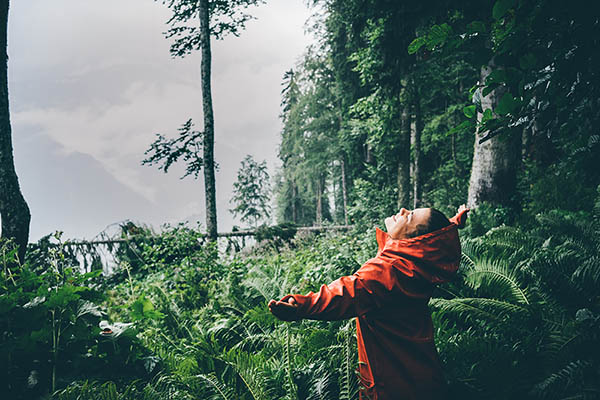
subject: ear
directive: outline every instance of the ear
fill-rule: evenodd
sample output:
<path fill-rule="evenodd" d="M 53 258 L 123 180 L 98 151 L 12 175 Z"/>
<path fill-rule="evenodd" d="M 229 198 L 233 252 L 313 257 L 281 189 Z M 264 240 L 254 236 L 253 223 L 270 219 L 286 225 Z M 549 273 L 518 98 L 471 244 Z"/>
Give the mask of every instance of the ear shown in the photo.
<path fill-rule="evenodd" d="M 415 226 L 415 230 L 413 235 L 410 236 L 413 237 L 414 237 L 426 234 L 427 233 L 429 233 L 430 229 L 430 225 L 429 220 L 427 224 L 422 223 Z"/>

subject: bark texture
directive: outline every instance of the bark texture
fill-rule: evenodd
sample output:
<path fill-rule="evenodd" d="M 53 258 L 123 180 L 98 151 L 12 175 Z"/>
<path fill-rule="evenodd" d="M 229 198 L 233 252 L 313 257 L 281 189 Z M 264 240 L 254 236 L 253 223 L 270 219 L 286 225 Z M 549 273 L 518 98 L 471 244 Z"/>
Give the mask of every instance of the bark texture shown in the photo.
<path fill-rule="evenodd" d="M 398 156 L 398 176 L 397 180 L 398 190 L 398 209 L 403 207 L 408 208 L 410 201 L 410 194 L 411 190 L 410 185 L 410 156 L 411 116 L 409 103 L 405 102 L 402 110 L 401 119 L 401 126 L 398 141 L 398 146 L 400 153 Z"/>
<path fill-rule="evenodd" d="M 477 128 L 472 167 L 470 179 L 467 204 L 471 208 L 475 208 L 484 201 L 501 205 L 508 205 L 514 193 L 516 185 L 516 170 L 519 163 L 520 153 L 519 149 L 520 137 L 515 137 L 508 132 L 504 132 L 482 143 L 478 143 L 486 133 Z M 499 88 L 482 98 L 482 110 L 494 109 L 504 91 Z M 481 68 L 481 82 L 485 82 L 486 77 L 493 71 L 494 65 L 492 61 L 487 65 Z M 477 118 L 479 122 L 482 118 L 482 114 L 478 113 Z"/>
<path fill-rule="evenodd" d="M 208 235 L 211 240 L 217 240 L 217 221 L 216 198 L 215 172 L 214 153 L 214 118 L 212 101 L 211 78 L 211 52 L 209 18 L 209 0 L 199 0 L 200 36 L 202 50 L 201 73 L 202 99 L 203 106 L 204 128 L 203 155 L 204 165 L 203 165 L 205 185 L 206 222 Z"/>
<path fill-rule="evenodd" d="M 13 238 L 19 247 L 19 259 L 23 261 L 28 240 L 30 219 L 30 210 L 20 190 L 18 180 L 14 166 L 12 139 L 9 108 L 8 83 L 7 31 L 9 4 L 9 0 L 0 0 L 0 48 L 2 48 L 2 56 L 0 78 L 0 204 L 1 234 L 3 238 Z"/>

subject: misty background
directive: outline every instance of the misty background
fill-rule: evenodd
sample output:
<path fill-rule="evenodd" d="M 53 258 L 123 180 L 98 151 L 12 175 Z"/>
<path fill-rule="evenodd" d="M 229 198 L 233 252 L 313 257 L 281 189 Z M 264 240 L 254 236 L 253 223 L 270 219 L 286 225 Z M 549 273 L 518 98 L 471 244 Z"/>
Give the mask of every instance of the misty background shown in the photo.
<path fill-rule="evenodd" d="M 188 118 L 193 118 L 198 130 L 202 125 L 199 52 L 177 60 L 169 55 L 170 41 L 163 37 L 170 11 L 162 4 L 148 0 L 106 0 L 101 2 L 89 0 L 31 0 L 27 2 L 12 2 L 9 17 L 9 89 L 15 163 L 21 188 L 32 213 L 30 242 L 57 230 L 64 231 L 64 238 L 92 238 L 100 232 L 125 220 L 144 223 L 158 229 L 161 224 L 188 221 L 194 226 L 205 221 L 203 179 L 181 179 L 185 168 L 175 165 L 166 175 L 156 167 L 140 166 L 141 160 L 158 132 L 171 138 Z M 249 153 L 259 161 L 267 160 L 270 176 L 275 174 L 281 126 L 279 118 L 281 83 L 284 72 L 292 67 L 312 39 L 305 31 L 305 23 L 311 13 L 301 0 L 271 0 L 268 4 L 248 10 L 256 19 L 249 22 L 240 37 L 228 36 L 222 41 L 213 40 L 212 79 L 215 116 L 215 159 L 219 166 L 216 175 L 219 232 L 230 230 L 234 224 L 242 225 L 229 214 L 231 192 L 241 160 Z"/>

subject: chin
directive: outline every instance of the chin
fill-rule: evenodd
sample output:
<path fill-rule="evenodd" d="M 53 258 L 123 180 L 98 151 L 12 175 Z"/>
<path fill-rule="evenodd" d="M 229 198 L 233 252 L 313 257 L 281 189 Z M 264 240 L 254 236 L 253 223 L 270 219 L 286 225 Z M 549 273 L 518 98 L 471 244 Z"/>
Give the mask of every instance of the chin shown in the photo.
<path fill-rule="evenodd" d="M 386 228 L 386 231 L 389 232 L 391 227 L 393 227 L 394 223 L 394 222 L 391 217 L 389 217 L 385 219 L 384 224 Z"/>

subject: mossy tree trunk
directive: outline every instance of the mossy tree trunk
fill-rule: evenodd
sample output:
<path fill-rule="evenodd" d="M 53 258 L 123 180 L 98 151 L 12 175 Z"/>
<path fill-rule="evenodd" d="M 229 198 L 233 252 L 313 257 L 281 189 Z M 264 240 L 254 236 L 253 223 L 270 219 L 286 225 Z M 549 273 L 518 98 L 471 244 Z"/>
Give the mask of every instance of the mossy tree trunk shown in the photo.
<path fill-rule="evenodd" d="M 516 137 L 509 132 L 503 132 L 482 143 L 479 142 L 488 132 L 483 132 L 478 128 L 476 134 L 471 174 L 470 178 L 467 204 L 471 208 L 475 208 L 484 201 L 500 205 L 509 205 L 516 189 L 516 172 L 519 164 L 520 152 L 519 146 L 521 137 Z M 495 108 L 503 93 L 501 87 L 494 90 L 481 99 L 482 110 Z M 481 67 L 480 78 L 482 85 L 493 70 L 495 66 L 493 61 Z M 480 123 L 484 115 L 478 112 L 477 118 Z"/>

